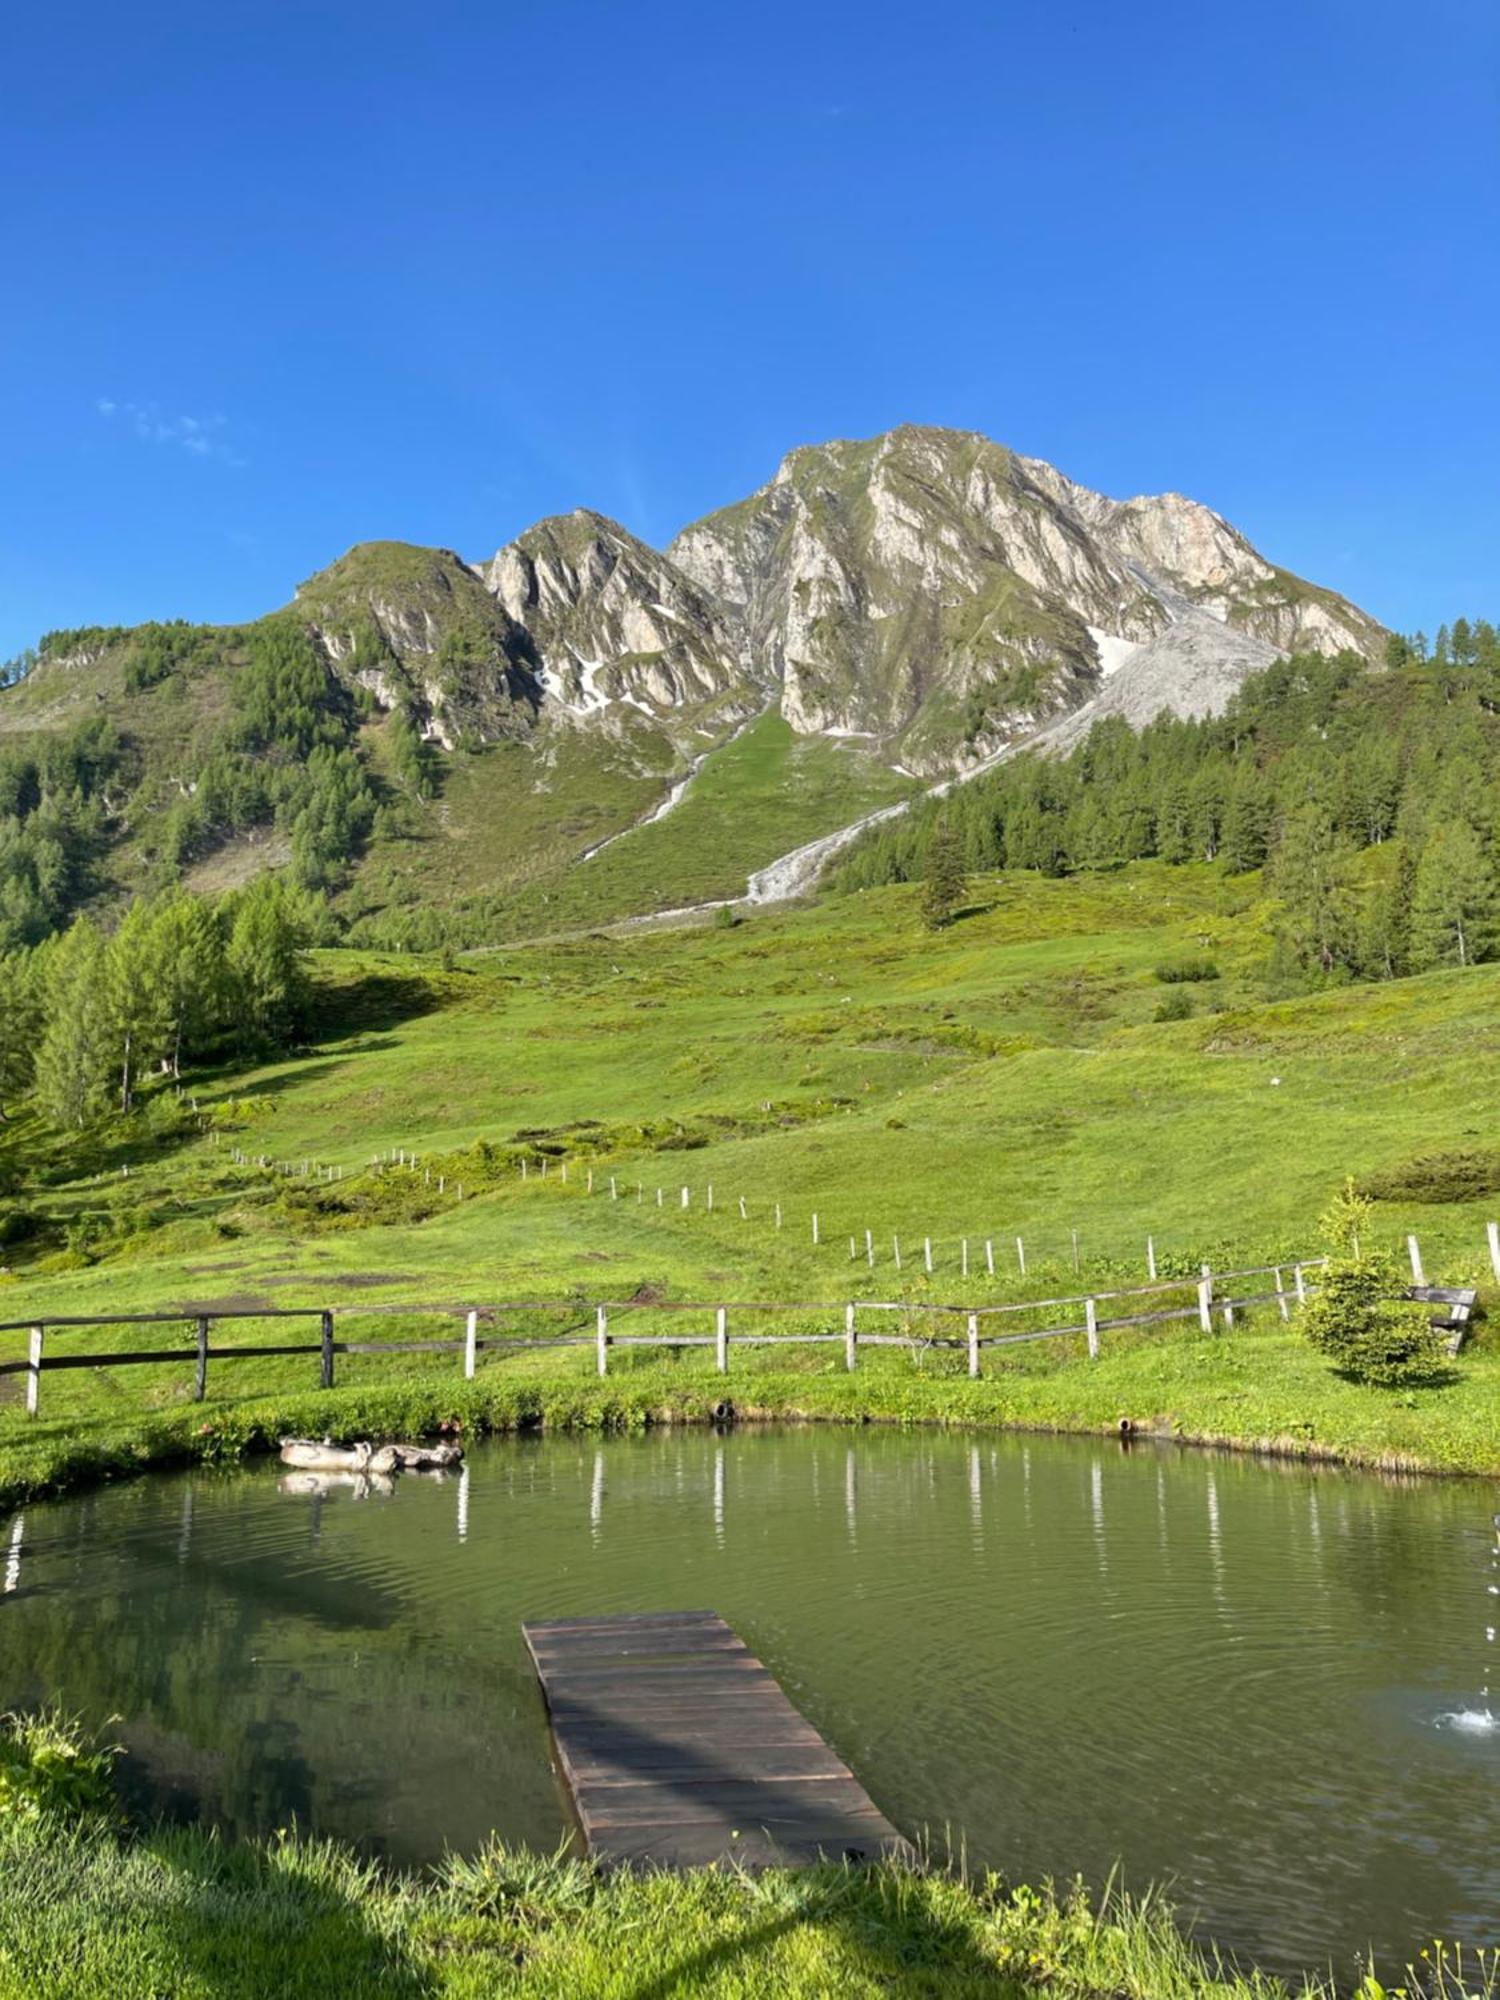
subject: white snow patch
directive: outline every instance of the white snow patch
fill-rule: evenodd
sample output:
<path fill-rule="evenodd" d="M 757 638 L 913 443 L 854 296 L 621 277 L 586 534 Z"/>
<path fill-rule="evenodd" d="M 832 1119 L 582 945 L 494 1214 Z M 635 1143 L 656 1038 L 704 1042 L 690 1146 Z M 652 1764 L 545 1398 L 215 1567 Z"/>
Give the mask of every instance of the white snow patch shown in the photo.
<path fill-rule="evenodd" d="M 1101 672 L 1106 678 L 1119 669 L 1138 649 L 1137 643 L 1089 625 L 1088 631 L 1095 644 L 1099 656 Z"/>

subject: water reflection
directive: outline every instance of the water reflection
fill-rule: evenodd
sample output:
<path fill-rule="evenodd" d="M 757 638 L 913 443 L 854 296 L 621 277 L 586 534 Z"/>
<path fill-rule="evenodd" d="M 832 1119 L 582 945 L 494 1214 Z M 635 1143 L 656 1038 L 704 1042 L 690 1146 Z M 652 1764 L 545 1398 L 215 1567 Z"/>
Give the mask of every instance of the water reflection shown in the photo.
<path fill-rule="evenodd" d="M 1386 1960 L 1436 1931 L 1488 1943 L 1500 1929 L 1500 1887 L 1487 1863 L 1500 1829 L 1500 1732 L 1491 1733 L 1500 1559 L 1487 1489 L 1358 1479 L 1333 1470 L 1030 1439 L 730 1430 L 591 1443 L 541 1439 L 478 1447 L 449 1480 L 284 1472 L 155 1480 L 29 1510 L 4 1525 L 0 1707 L 51 1699 L 94 1718 L 124 1714 L 136 1789 L 152 1805 L 249 1831 L 299 1821 L 413 1863 L 500 1834 L 549 1848 L 563 1831 L 540 1698 L 518 1631 L 522 1618 L 711 1605 L 732 1621 L 899 1824 L 952 1830 L 977 1866 L 1102 1880 L 1121 1858 L 1131 1883 L 1167 1876 L 1214 1935 L 1281 1966 L 1351 1959 L 1372 1938 Z"/>

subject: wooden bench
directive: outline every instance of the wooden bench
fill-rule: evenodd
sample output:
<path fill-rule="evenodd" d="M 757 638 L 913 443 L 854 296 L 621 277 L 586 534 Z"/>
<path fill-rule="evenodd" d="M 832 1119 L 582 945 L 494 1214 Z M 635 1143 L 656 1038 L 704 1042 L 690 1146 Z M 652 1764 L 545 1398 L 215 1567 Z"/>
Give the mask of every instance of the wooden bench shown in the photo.
<path fill-rule="evenodd" d="M 1477 1293 L 1476 1289 L 1427 1286 L 1412 1286 L 1403 1296 L 1415 1302 L 1444 1306 L 1446 1310 L 1433 1316 L 1431 1324 L 1434 1331 L 1448 1334 L 1447 1351 L 1451 1358 L 1459 1353 L 1477 1309 Z"/>

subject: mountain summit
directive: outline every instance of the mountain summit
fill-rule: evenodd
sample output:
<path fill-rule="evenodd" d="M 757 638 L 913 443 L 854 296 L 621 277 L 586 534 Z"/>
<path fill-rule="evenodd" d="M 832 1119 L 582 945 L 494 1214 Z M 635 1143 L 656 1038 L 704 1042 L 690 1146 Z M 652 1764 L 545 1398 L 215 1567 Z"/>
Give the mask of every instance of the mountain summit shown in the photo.
<path fill-rule="evenodd" d="M 685 528 L 663 552 L 586 508 L 541 521 L 483 560 L 391 541 L 364 542 L 307 581 L 284 608 L 244 626 L 89 627 L 49 634 L 28 677 L 0 692 L 0 774 L 17 800 L 41 796 L 43 770 L 109 766 L 96 831 L 80 830 L 60 868 L 37 816 L 24 852 L 0 853 L 0 941 L 42 937 L 86 895 L 108 896 L 168 878 L 217 889 L 279 864 L 337 897 L 352 936 L 403 944 L 449 935 L 435 909 L 463 910 L 462 934 L 482 941 L 738 894 L 762 900 L 798 893 L 860 826 L 1022 747 L 1065 748 L 1101 718 L 1217 713 L 1247 678 L 1293 648 L 1382 660 L 1387 634 L 1346 600 L 1273 566 L 1217 513 L 1176 493 L 1114 501 L 975 433 L 907 426 L 877 438 L 794 449 L 760 491 Z"/>
<path fill-rule="evenodd" d="M 796 449 L 758 493 L 683 530 L 667 551 L 679 568 L 732 609 L 759 679 L 780 687 L 782 710 L 798 729 L 872 738 L 924 773 L 959 768 L 989 755 L 1056 716 L 1093 705 L 1110 685 L 1108 707 L 1143 722 L 1163 707 L 1191 715 L 1220 708 L 1242 679 L 1287 649 L 1354 650 L 1375 660 L 1386 635 L 1348 602 L 1270 565 L 1218 514 L 1175 493 L 1115 502 L 976 434 L 909 426 L 868 441 Z"/>
<path fill-rule="evenodd" d="M 554 725 L 626 728 L 642 717 L 684 746 L 776 708 L 798 734 L 856 742 L 884 763 L 929 778 L 965 771 L 1043 730 L 1074 735 L 1108 712 L 1141 724 L 1162 710 L 1192 716 L 1219 710 L 1246 676 L 1293 648 L 1378 657 L 1386 634 L 1346 600 L 1271 565 L 1219 514 L 1176 493 L 1114 501 L 975 433 L 907 426 L 871 440 L 794 449 L 760 491 L 688 527 L 661 553 L 609 518 L 585 509 L 542 521 L 481 563 L 393 544 L 365 544 L 303 587 L 297 600 L 329 651 L 386 705 L 415 696 L 429 734 L 449 748 Z M 372 623 L 382 657 L 369 657 Z"/>

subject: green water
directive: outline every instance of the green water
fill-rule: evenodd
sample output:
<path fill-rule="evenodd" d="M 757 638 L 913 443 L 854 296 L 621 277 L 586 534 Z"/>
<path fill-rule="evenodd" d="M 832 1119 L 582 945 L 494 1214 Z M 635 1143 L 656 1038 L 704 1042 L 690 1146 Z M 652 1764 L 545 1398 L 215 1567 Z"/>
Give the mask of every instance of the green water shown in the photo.
<path fill-rule="evenodd" d="M 726 1615 L 903 1829 L 947 1836 L 1016 1879 L 1079 1872 L 1098 1885 L 1118 1860 L 1130 1884 L 1164 1879 L 1202 1931 L 1276 1968 L 1403 1957 L 1435 1933 L 1492 1945 L 1500 1935 L 1500 1730 L 1486 1727 L 1500 1598 L 1491 1489 L 1464 1483 L 1409 1484 L 1146 1448 L 822 1428 L 770 1433 L 676 1433 L 635 1440 L 501 1442 L 476 1449 L 462 1478 L 405 1478 L 384 1494 L 317 1485 L 273 1470 L 158 1478 L 32 1509 L 0 1530 L 0 1704 L 56 1701 L 94 1718 L 118 1714 L 136 1801 L 250 1833 L 297 1822 L 408 1863 L 473 1846 L 490 1830 L 550 1849 L 567 1827 L 539 1695 L 518 1631 L 523 1617 L 707 1606 Z"/>

